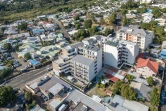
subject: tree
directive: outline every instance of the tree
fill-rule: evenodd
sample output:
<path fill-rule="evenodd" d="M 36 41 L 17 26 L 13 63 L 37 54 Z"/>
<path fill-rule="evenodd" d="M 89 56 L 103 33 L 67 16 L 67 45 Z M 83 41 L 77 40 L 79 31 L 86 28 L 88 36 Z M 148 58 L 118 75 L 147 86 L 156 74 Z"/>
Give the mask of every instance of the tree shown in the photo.
<path fill-rule="evenodd" d="M 24 54 L 24 59 L 27 60 L 31 59 L 31 54 L 28 52 Z"/>
<path fill-rule="evenodd" d="M 137 11 L 138 13 L 142 13 L 141 14 L 146 12 L 146 8 L 138 8 Z"/>
<path fill-rule="evenodd" d="M 154 78 L 150 76 L 150 77 L 147 78 L 147 81 L 150 86 L 153 86 L 155 82 L 153 79 Z"/>
<path fill-rule="evenodd" d="M 74 18 L 75 21 L 79 20 L 79 16 L 77 15 L 75 15 Z"/>
<path fill-rule="evenodd" d="M 156 88 L 154 88 L 152 92 L 150 94 L 150 102 L 152 106 L 157 106 L 158 108 L 160 101 L 160 94 L 158 89 Z"/>
<path fill-rule="evenodd" d="M 18 53 L 20 45 L 18 43 L 15 47 L 15 51 L 17 51 Z"/>
<path fill-rule="evenodd" d="M 166 8 L 163 8 L 162 11 L 164 13 L 166 13 Z"/>
<path fill-rule="evenodd" d="M 126 9 L 122 9 L 124 10 L 121 10 L 121 13 L 124 17 L 127 13 L 127 10 Z"/>
<path fill-rule="evenodd" d="M 109 22 L 110 24 L 114 24 L 116 19 L 116 13 L 114 11 L 109 18 Z"/>
<path fill-rule="evenodd" d="M 107 36 L 112 33 L 113 33 L 113 29 L 107 28 L 106 29 L 104 32 L 104 35 Z"/>
<path fill-rule="evenodd" d="M 113 95 L 118 94 L 120 94 L 121 86 L 123 83 L 122 81 L 117 81 L 113 86 L 113 91 L 112 89 Z"/>
<path fill-rule="evenodd" d="M 84 25 L 84 26 L 86 29 L 91 28 L 92 24 L 92 20 L 88 19 L 89 20 L 85 20 Z"/>
<path fill-rule="evenodd" d="M 127 99 L 130 100 L 136 100 L 137 98 L 137 94 L 135 90 L 127 84 L 122 84 L 121 89 L 121 95 Z"/>
<path fill-rule="evenodd" d="M 31 102 L 32 100 L 32 93 L 30 92 L 25 92 L 24 97 L 27 102 Z"/>
<path fill-rule="evenodd" d="M 76 26 L 75 27 L 77 30 L 80 29 L 80 24 L 78 23 L 74 25 Z"/>
<path fill-rule="evenodd" d="M 128 25 L 128 21 L 126 17 L 125 16 L 122 20 L 123 26 L 124 26 Z"/>
<path fill-rule="evenodd" d="M 96 26 L 92 26 L 94 27 L 88 29 L 90 36 L 95 35 L 96 32 L 98 32 L 98 30 Z"/>
<path fill-rule="evenodd" d="M 159 8 L 154 8 L 152 11 L 152 13 L 156 18 L 161 16 L 162 14 Z"/>
<path fill-rule="evenodd" d="M 11 44 L 10 43 L 6 43 L 5 45 L 4 43 L 4 49 L 7 50 L 11 50 L 12 48 Z"/>
<path fill-rule="evenodd" d="M 128 73 L 126 77 L 128 80 L 130 84 L 131 82 L 134 78 L 134 76 L 129 74 Z"/>
<path fill-rule="evenodd" d="M 26 30 L 27 28 L 27 23 L 25 22 L 20 25 L 18 25 L 18 29 L 21 30 Z"/>
<path fill-rule="evenodd" d="M 7 105 L 7 104 L 12 102 L 15 98 L 15 94 L 13 88 L 9 86 L 5 87 L 6 86 L 0 86 L 0 107 L 3 107 Z"/>
<path fill-rule="evenodd" d="M 11 70 L 10 68 L 6 68 L 2 70 L 0 70 L 0 78 L 2 79 L 8 76 L 9 74 L 10 76 Z"/>
<path fill-rule="evenodd" d="M 100 24 L 103 25 L 105 24 L 105 21 L 103 17 L 100 19 Z"/>

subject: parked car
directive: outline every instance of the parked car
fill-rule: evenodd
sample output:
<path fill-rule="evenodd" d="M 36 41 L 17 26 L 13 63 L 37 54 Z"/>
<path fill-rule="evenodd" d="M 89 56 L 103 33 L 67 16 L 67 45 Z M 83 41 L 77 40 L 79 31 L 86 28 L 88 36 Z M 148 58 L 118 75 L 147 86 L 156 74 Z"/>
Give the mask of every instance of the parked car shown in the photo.
<path fill-rule="evenodd" d="M 53 70 L 53 67 L 49 67 L 48 66 L 47 71 L 49 71 Z"/>

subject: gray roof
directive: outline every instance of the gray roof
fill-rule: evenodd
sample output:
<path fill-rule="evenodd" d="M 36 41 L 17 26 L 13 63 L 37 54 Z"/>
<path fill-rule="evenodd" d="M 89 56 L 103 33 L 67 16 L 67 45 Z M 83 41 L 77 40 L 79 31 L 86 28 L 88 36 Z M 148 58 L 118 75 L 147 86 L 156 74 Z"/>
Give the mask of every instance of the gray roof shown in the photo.
<path fill-rule="evenodd" d="M 143 36 L 147 36 L 146 35 L 148 32 L 143 29 L 139 29 L 137 25 L 129 25 L 131 26 L 120 28 L 122 29 L 118 30 L 118 33 L 122 32 L 127 33 L 134 34 L 132 35 L 142 34 Z M 130 32 L 128 32 L 128 29 L 132 29 L 132 31 Z"/>
<path fill-rule="evenodd" d="M 117 104 L 122 106 L 123 103 L 125 99 L 122 97 L 118 95 L 117 96 L 116 94 L 112 100 L 113 103 L 117 103 Z"/>
<path fill-rule="evenodd" d="M 51 107 L 55 109 L 60 105 L 61 101 L 58 99 L 53 99 L 49 104 Z"/>
<path fill-rule="evenodd" d="M 73 61 L 77 62 L 86 66 L 90 66 L 94 61 L 91 59 L 85 57 L 81 55 L 75 55 L 77 56 L 73 57 L 71 61 Z"/>
<path fill-rule="evenodd" d="M 34 106 L 34 107 L 29 110 L 31 111 L 46 111 L 43 109 L 39 107 L 41 106 L 38 105 Z"/>
<path fill-rule="evenodd" d="M 77 48 L 84 45 L 82 42 L 76 42 L 78 43 L 71 44 L 70 47 L 73 48 Z"/>
<path fill-rule="evenodd" d="M 91 45 L 87 45 L 83 48 L 93 51 L 95 51 L 96 52 L 100 50 L 101 49 L 96 46 Z"/>
<path fill-rule="evenodd" d="M 149 107 L 142 104 L 138 102 L 134 101 L 125 100 L 123 104 L 123 108 L 124 107 L 132 111 L 149 111 Z"/>
<path fill-rule="evenodd" d="M 47 81 L 47 82 L 40 86 L 39 87 L 46 91 L 47 91 L 51 88 L 56 84 L 59 83 L 68 88 L 72 87 L 67 83 L 62 80 L 57 78 L 53 76 L 52 78 L 51 76 L 51 79 Z"/>
<path fill-rule="evenodd" d="M 50 92 L 54 95 L 58 94 L 60 91 L 64 89 L 64 86 L 58 83 L 57 84 L 53 86 L 53 87 L 49 89 L 49 93 Z"/>
<path fill-rule="evenodd" d="M 151 88 L 142 83 L 132 82 L 130 86 L 134 88 L 138 95 L 138 97 L 144 97 L 148 100 L 149 100 L 150 94 L 150 92 L 153 90 Z"/>
<path fill-rule="evenodd" d="M 99 103 L 95 101 L 91 99 L 93 98 L 91 98 L 86 95 L 82 93 L 77 90 L 75 90 L 68 96 L 67 100 L 69 100 L 70 102 L 70 100 L 76 103 L 80 103 L 80 102 L 84 104 L 92 109 L 96 111 L 106 111 L 106 107 L 100 103 Z"/>
<path fill-rule="evenodd" d="M 115 108 L 115 110 L 113 111 L 127 111 L 127 109 L 119 105 Z"/>

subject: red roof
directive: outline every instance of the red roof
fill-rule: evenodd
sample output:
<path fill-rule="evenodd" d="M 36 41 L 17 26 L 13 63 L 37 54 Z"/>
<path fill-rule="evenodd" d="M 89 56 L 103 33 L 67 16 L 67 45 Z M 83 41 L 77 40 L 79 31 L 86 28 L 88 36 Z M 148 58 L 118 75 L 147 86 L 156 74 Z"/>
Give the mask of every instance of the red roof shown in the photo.
<path fill-rule="evenodd" d="M 106 77 L 110 80 L 114 82 L 117 82 L 119 79 L 109 74 L 106 74 Z"/>
<path fill-rule="evenodd" d="M 149 59 L 145 59 L 139 58 L 138 61 L 136 68 L 146 67 L 150 68 L 153 72 L 157 74 L 159 65 L 157 62 L 154 62 Z"/>

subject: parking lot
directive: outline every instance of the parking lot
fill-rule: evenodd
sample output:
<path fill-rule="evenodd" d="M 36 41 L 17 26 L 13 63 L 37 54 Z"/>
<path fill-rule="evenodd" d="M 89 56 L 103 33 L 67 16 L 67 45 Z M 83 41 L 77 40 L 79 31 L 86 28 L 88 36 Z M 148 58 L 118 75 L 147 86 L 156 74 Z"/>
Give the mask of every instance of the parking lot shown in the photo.
<path fill-rule="evenodd" d="M 11 54 L 14 59 L 12 59 L 17 61 L 22 65 L 18 67 L 17 66 L 17 70 L 20 70 L 24 68 L 28 65 L 28 62 L 23 62 L 25 61 L 21 58 L 18 58 L 18 56 L 16 52 L 12 52 Z"/>

